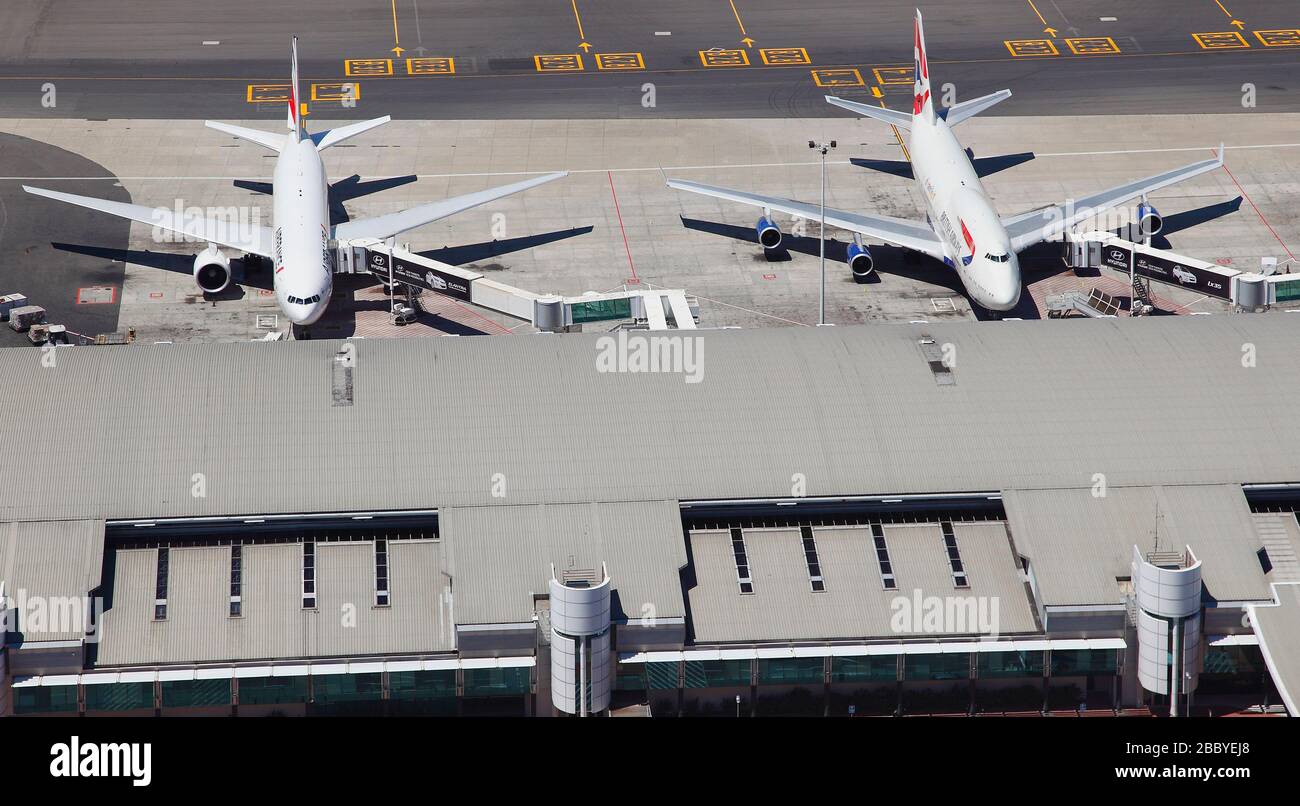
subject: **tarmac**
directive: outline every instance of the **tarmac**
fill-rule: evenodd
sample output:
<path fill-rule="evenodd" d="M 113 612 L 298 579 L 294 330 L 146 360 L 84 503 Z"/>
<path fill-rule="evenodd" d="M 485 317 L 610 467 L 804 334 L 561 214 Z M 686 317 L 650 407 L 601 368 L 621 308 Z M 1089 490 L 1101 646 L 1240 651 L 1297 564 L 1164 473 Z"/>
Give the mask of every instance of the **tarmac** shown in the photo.
<path fill-rule="evenodd" d="M 0 38 L 0 117 L 282 120 L 289 77 L 289 37 L 299 35 L 305 96 L 319 117 L 356 118 L 386 114 L 405 119 L 792 118 L 848 117 L 823 103 L 827 91 L 908 105 L 911 89 L 913 0 L 819 0 L 814 5 L 771 0 L 659 0 L 651 4 L 620 0 L 534 0 L 304 0 L 143 3 L 136 0 L 7 0 Z M 1079 0 L 932 0 L 924 3 L 929 63 L 937 89 L 948 83 L 960 99 L 1011 87 L 1016 95 L 991 113 L 998 116 L 1236 113 L 1248 103 L 1265 112 L 1300 112 L 1300 7 L 1292 0 L 1262 0 L 1233 4 L 1234 18 L 1212 0 L 1174 0 L 1121 4 Z M 342 84 L 355 86 L 352 106 L 343 105 Z"/>
<path fill-rule="evenodd" d="M 570 295 L 629 287 L 682 288 L 700 300 L 702 327 L 816 325 L 819 281 L 816 224 L 799 229 L 778 215 L 790 249 L 771 256 L 756 245 L 754 209 L 665 188 L 665 177 L 686 178 L 815 202 L 820 172 L 808 138 L 839 141 L 826 163 L 828 206 L 921 219 L 920 196 L 909 181 L 851 164 L 850 158 L 901 160 L 901 149 L 890 127 L 869 120 L 827 119 L 633 120 L 397 121 L 323 154 L 332 180 L 381 181 L 383 190 L 345 202 L 350 217 L 367 217 L 553 170 L 571 171 L 566 178 L 403 235 L 412 249 L 532 291 Z M 138 339 L 155 341 L 244 340 L 284 327 L 262 277 L 210 300 L 197 292 L 189 266 L 201 245 L 158 242 L 148 226 L 125 224 L 19 192 L 22 183 L 157 206 L 232 210 L 247 219 L 270 223 L 270 197 L 235 186 L 234 180 L 269 180 L 274 154 L 183 120 L 82 121 L 29 119 L 0 121 L 0 142 L 24 146 L 0 150 L 0 196 L 9 219 L 0 236 L 1 294 L 21 290 L 83 332 L 135 329 Z M 1250 272 L 1267 256 L 1295 271 L 1292 255 L 1300 241 L 1300 144 L 1294 136 L 1300 116 L 1254 113 L 1231 115 L 975 118 L 956 131 L 979 158 L 1033 152 L 1036 158 L 987 177 L 984 186 L 1005 216 L 1206 158 L 1220 141 L 1228 143 L 1227 167 L 1157 193 L 1152 199 L 1168 221 L 1196 225 L 1167 235 L 1168 248 Z M 951 272 L 930 260 L 911 262 L 890 248 L 872 248 L 879 270 L 869 283 L 856 283 L 842 261 L 846 233 L 827 231 L 827 323 L 963 319 L 975 315 Z M 320 336 L 369 334 L 387 303 L 365 277 L 342 281 Z M 457 302 L 439 301 L 421 321 L 432 333 L 527 333 L 528 324 Z M 1033 284 L 1070 274 L 1054 245 L 1025 255 L 1026 281 L 1031 287 L 1012 317 L 1038 318 Z M 1171 309 L 1229 315 L 1226 305 L 1181 288 L 1156 287 Z M 119 321 L 72 321 L 92 309 L 101 317 L 110 309 L 75 303 L 84 288 L 114 287 Z M 38 285 L 53 270 L 64 280 L 54 289 Z"/>

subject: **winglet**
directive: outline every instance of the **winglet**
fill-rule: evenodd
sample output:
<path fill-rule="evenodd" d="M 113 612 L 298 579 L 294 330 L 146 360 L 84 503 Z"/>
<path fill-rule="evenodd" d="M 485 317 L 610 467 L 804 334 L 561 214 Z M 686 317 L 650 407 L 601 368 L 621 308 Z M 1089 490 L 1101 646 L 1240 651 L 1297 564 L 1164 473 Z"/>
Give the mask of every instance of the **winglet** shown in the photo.
<path fill-rule="evenodd" d="M 1217 156 L 1217 160 L 1220 166 L 1224 165 L 1225 153 L 1225 144 L 1221 142 L 1218 152 Z"/>

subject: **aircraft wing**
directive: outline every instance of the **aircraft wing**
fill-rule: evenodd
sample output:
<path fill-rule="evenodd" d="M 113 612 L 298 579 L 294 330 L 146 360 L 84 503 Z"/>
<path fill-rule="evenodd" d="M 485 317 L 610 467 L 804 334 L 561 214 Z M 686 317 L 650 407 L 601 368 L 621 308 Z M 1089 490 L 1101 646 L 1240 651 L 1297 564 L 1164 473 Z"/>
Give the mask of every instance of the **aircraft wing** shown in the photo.
<path fill-rule="evenodd" d="M 1218 168 L 1223 165 L 1224 149 L 1222 144 L 1216 157 L 1122 185 L 1063 204 L 1047 207 L 1004 219 L 1002 222 L 1010 238 L 1012 251 L 1020 251 L 1034 244 L 1059 236 L 1071 227 L 1100 213 L 1146 194 Z"/>
<path fill-rule="evenodd" d="M 917 222 L 877 215 L 856 214 L 827 207 L 824 212 L 827 225 L 854 232 L 901 247 L 926 254 L 942 261 L 944 253 L 940 240 L 927 225 Z M 684 180 L 668 180 L 669 187 L 777 211 L 808 220 L 820 220 L 822 210 L 819 205 L 743 192 Z"/>
<path fill-rule="evenodd" d="M 472 208 L 540 185 L 567 176 L 567 172 L 558 172 L 543 175 L 518 182 L 423 205 L 398 212 L 367 219 L 358 219 L 333 226 L 333 237 L 340 240 L 363 238 L 383 239 Z"/>
<path fill-rule="evenodd" d="M 247 253 L 270 257 L 274 239 L 269 228 L 258 225 L 250 225 L 235 221 L 226 221 L 182 215 L 178 216 L 175 210 L 105 200 L 31 187 L 22 186 L 26 192 L 169 230 L 196 240 L 217 244 Z"/>

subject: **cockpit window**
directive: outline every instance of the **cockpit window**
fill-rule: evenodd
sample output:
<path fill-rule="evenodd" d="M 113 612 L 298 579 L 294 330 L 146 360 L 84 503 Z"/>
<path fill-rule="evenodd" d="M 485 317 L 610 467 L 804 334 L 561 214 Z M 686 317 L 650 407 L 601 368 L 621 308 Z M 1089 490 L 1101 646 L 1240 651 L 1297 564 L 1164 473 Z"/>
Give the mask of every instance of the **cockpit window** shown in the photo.
<path fill-rule="evenodd" d="M 998 254 L 986 253 L 985 258 L 993 262 L 1004 263 L 1009 261 L 1010 257 L 1008 253 Z"/>
<path fill-rule="evenodd" d="M 321 295 L 317 294 L 307 298 L 300 298 L 293 296 L 287 296 L 286 299 L 290 304 L 303 304 L 301 305 L 313 304 L 320 301 Z"/>

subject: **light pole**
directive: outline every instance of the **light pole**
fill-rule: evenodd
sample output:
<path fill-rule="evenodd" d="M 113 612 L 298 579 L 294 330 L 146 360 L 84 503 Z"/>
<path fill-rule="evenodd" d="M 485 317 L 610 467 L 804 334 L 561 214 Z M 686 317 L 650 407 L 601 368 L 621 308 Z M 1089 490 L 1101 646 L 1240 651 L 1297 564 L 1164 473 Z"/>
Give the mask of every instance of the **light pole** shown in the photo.
<path fill-rule="evenodd" d="M 828 142 L 818 142 L 811 140 L 808 143 L 809 148 L 818 150 L 821 158 L 821 180 L 819 244 L 820 278 L 819 309 L 819 325 L 826 325 L 826 312 L 825 295 L 826 285 L 825 262 L 825 208 L 826 156 L 828 151 L 837 147 L 837 143 L 834 139 Z"/>

